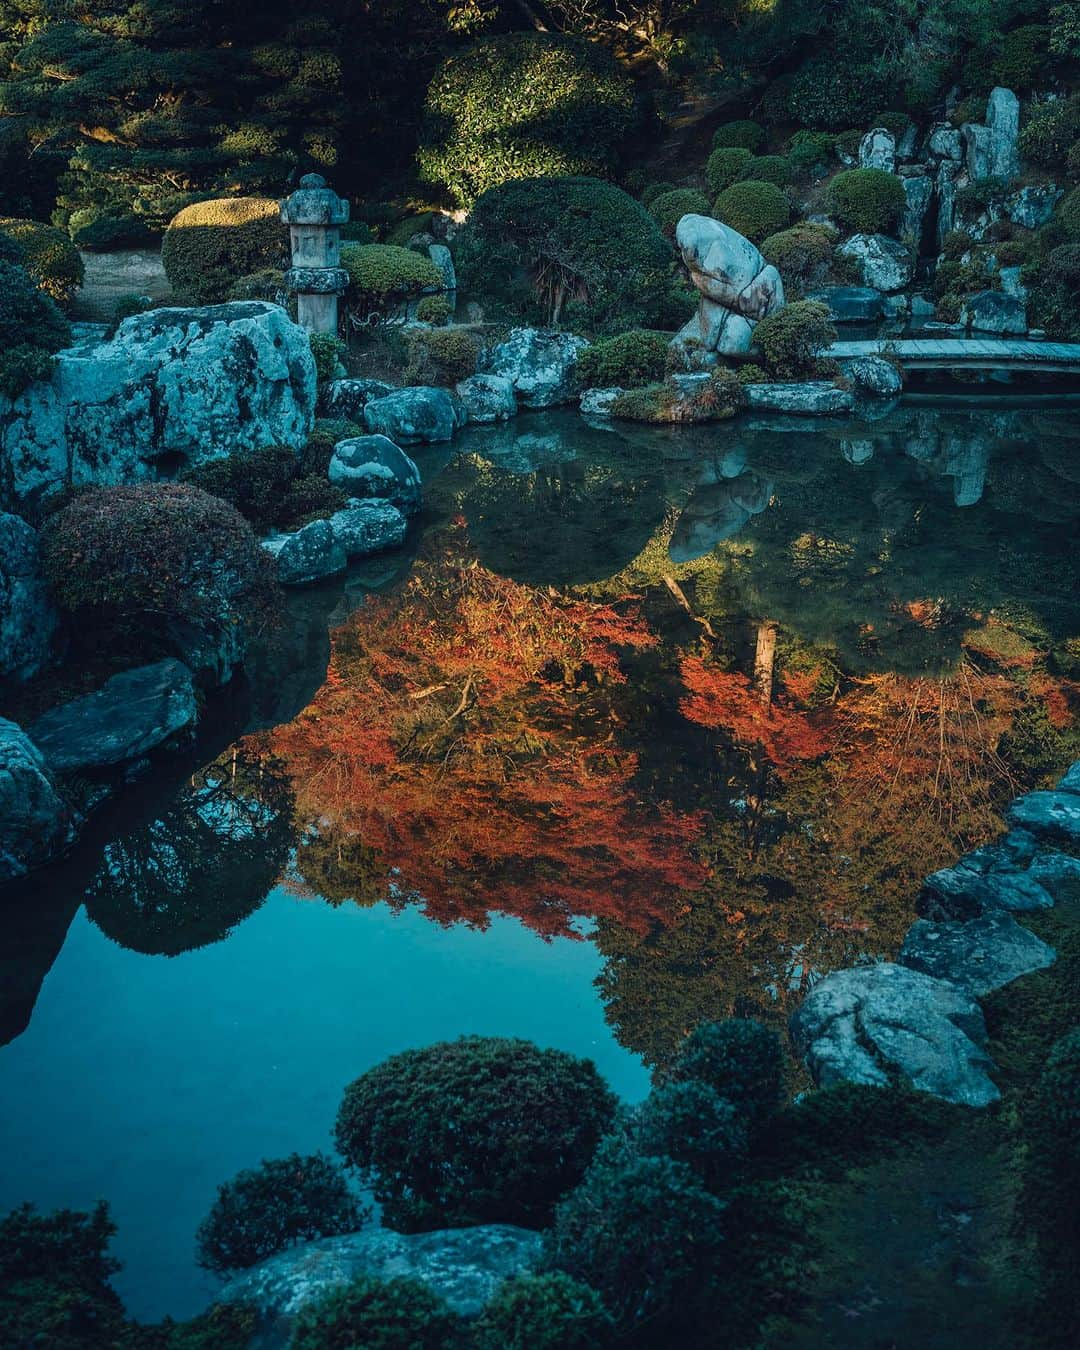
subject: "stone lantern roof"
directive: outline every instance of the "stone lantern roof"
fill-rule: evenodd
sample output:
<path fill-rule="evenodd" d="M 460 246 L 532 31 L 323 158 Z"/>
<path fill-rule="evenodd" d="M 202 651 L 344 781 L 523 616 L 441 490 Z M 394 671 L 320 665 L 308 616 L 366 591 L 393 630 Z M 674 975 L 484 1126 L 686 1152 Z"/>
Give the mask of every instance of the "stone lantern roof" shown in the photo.
<path fill-rule="evenodd" d="M 349 221 L 350 210 L 349 203 L 338 196 L 321 175 L 312 173 L 302 176 L 299 186 L 281 205 L 281 220 L 288 225 L 339 226 Z"/>

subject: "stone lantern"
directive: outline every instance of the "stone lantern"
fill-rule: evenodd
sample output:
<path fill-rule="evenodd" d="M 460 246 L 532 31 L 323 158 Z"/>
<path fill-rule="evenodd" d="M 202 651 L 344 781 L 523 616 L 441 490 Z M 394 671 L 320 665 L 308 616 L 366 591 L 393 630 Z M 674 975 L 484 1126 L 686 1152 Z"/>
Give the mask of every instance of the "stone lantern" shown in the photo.
<path fill-rule="evenodd" d="M 297 294 L 298 322 L 310 332 L 336 334 L 338 329 L 338 296 L 344 293 L 348 284 L 348 273 L 340 267 L 340 227 L 349 220 L 349 204 L 337 196 L 320 174 L 308 174 L 301 178 L 298 189 L 282 202 L 280 219 L 290 227 L 292 265 L 284 279 L 285 285 Z"/>

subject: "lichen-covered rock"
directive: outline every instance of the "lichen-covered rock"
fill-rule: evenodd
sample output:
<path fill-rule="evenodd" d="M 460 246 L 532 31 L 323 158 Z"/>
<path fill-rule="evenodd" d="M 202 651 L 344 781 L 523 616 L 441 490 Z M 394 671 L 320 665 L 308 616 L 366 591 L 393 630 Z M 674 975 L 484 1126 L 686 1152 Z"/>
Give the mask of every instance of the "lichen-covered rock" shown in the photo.
<path fill-rule="evenodd" d="M 344 571 L 347 564 L 346 550 L 328 520 L 321 519 L 311 522 L 295 532 L 271 536 L 261 541 L 262 547 L 276 559 L 278 581 L 285 586 L 306 585 Z"/>
<path fill-rule="evenodd" d="M 611 416 L 611 406 L 620 396 L 626 392 L 622 387 L 589 388 L 583 392 L 580 399 L 580 409 L 583 416 L 606 417 Z"/>
<path fill-rule="evenodd" d="M 1015 225 L 1032 230 L 1039 229 L 1051 219 L 1057 203 L 1064 194 L 1064 190 L 1055 183 L 1025 185 L 1007 197 L 1001 205 L 1005 214 Z"/>
<path fill-rule="evenodd" d="M 934 186 L 933 179 L 925 174 L 906 176 L 902 181 L 905 198 L 905 206 L 901 217 L 900 230 L 902 238 L 908 241 L 917 253 L 927 211 L 933 196 Z"/>
<path fill-rule="evenodd" d="M 751 347 L 753 330 L 758 321 L 784 305 L 783 283 L 776 268 L 767 263 L 755 245 L 730 227 L 710 217 L 690 213 L 681 218 L 676 229 L 676 242 L 693 284 L 702 296 L 697 313 L 673 339 L 673 347 L 700 347 L 706 354 L 734 355 L 746 352 Z"/>
<path fill-rule="evenodd" d="M 748 407 L 759 409 L 767 409 L 788 413 L 807 415 L 825 415 L 848 411 L 854 406 L 854 398 L 851 390 L 840 388 L 828 381 L 809 381 L 793 383 L 754 383 L 746 385 L 744 391 Z"/>
<path fill-rule="evenodd" d="M 1012 90 L 999 86 L 991 91 L 987 103 L 986 123 L 989 134 L 989 176 L 1007 181 L 1015 177 L 1019 170 L 1019 155 L 1018 148 L 1020 113 L 1020 100 Z"/>
<path fill-rule="evenodd" d="M 395 390 L 392 385 L 375 379 L 344 378 L 331 381 L 319 391 L 319 411 L 321 416 L 331 419 L 342 419 L 361 423 L 364 409 L 368 402 L 391 394 Z"/>
<path fill-rule="evenodd" d="M 834 323 L 862 323 L 875 322 L 883 316 L 884 298 L 881 292 L 871 287 L 841 286 L 831 286 L 809 293 L 806 298 L 826 304 L 830 311 L 830 317 Z"/>
<path fill-rule="evenodd" d="M 1004 912 L 1030 912 L 1051 907 L 1055 900 L 1036 875 L 1002 857 L 999 867 L 980 867 L 977 861 L 962 860 L 956 866 L 933 873 L 925 879 L 916 904 L 916 911 L 922 917 L 937 921 L 968 920 L 987 913 Z"/>
<path fill-rule="evenodd" d="M 912 251 L 899 241 L 882 234 L 854 234 L 838 248 L 839 255 L 853 260 L 865 286 L 887 293 L 900 290 L 909 284 L 914 274 L 915 259 Z"/>
<path fill-rule="evenodd" d="M 993 1064 L 984 1049 L 986 1031 L 982 1011 L 972 996 L 956 985 L 896 964 L 882 963 L 837 971 L 820 980 L 791 1019 L 790 1028 L 795 1047 L 820 1087 L 844 1081 L 886 1087 L 898 1076 L 914 1088 L 955 1103 L 982 1108 L 1000 1097 L 988 1073 Z"/>
<path fill-rule="evenodd" d="M 949 123 L 935 123 L 931 130 L 927 142 L 927 147 L 930 153 L 938 158 L 958 162 L 963 159 L 963 144 L 961 132 Z"/>
<path fill-rule="evenodd" d="M 513 382 L 504 376 L 480 372 L 462 381 L 456 387 L 456 392 L 464 407 L 468 422 L 482 424 L 508 420 L 518 414 L 517 402 Z"/>
<path fill-rule="evenodd" d="M 332 483 L 341 487 L 352 497 L 385 499 L 408 515 L 417 512 L 422 505 L 422 488 L 420 472 L 415 462 L 385 435 L 373 434 L 344 440 L 336 444 L 327 475 Z"/>
<path fill-rule="evenodd" d="M 902 391 L 903 381 L 901 373 L 893 363 L 880 356 L 871 355 L 851 360 L 845 367 L 845 372 L 858 389 L 873 397 L 882 398 L 894 397 Z"/>
<path fill-rule="evenodd" d="M 179 660 L 167 659 L 115 675 L 95 692 L 75 699 L 42 715 L 27 730 L 54 772 L 68 774 L 113 767 L 143 758 L 152 750 L 187 737 L 195 726 L 197 709 L 192 671 Z"/>
<path fill-rule="evenodd" d="M 396 390 L 391 394 L 368 401 L 363 410 L 363 423 L 368 432 L 381 435 L 400 445 L 430 444 L 450 441 L 465 421 L 464 408 L 446 389 L 430 386 L 412 386 Z"/>
<path fill-rule="evenodd" d="M 166 476 L 185 466 L 274 445 L 303 448 L 312 427 L 316 397 L 315 368 L 307 335 L 280 307 L 263 302 L 241 302 L 217 306 L 157 309 L 125 319 L 108 343 L 59 352 L 51 378 L 32 385 L 13 402 L 0 396 L 0 493 L 10 500 L 39 499 L 70 485 L 127 483 Z"/>
<path fill-rule="evenodd" d="M 1022 296 L 1008 294 L 1003 291 L 986 290 L 972 294 L 967 297 L 959 320 L 976 331 L 1008 335 L 1024 335 L 1027 331 L 1026 307 Z"/>
<path fill-rule="evenodd" d="M 539 409 L 570 403 L 576 396 L 579 388 L 576 367 L 579 355 L 589 344 L 585 339 L 571 334 L 530 328 L 518 328 L 511 331 L 509 337 L 484 356 L 481 363 L 483 372 L 504 377 L 512 383 L 518 405 L 528 408 Z"/>
<path fill-rule="evenodd" d="M 386 499 L 353 500 L 348 506 L 329 517 L 329 523 L 337 540 L 349 558 L 368 556 L 402 545 L 407 531 L 407 521 L 401 510 Z"/>
<path fill-rule="evenodd" d="M 992 158 L 991 133 L 986 125 L 978 123 L 964 123 L 961 128 L 964 150 L 964 162 L 968 176 L 974 182 L 981 181 L 992 176 Z"/>
<path fill-rule="evenodd" d="M 0 882 L 11 880 L 44 863 L 64 849 L 73 837 L 76 818 L 57 790 L 49 767 L 41 751 L 16 723 L 0 718 Z"/>
<path fill-rule="evenodd" d="M 870 130 L 863 136 L 859 149 L 859 166 L 863 168 L 873 168 L 892 173 L 896 164 L 896 140 L 892 133 L 885 128 L 878 127 Z"/>
<path fill-rule="evenodd" d="M 981 997 L 1028 973 L 1051 966 L 1056 958 L 1055 950 L 1019 924 L 1011 914 L 1000 910 L 966 921 L 937 923 L 920 918 L 908 930 L 897 963 L 960 986 L 976 997 Z"/>
<path fill-rule="evenodd" d="M 533 1268 L 540 1254 L 540 1234 L 510 1225 L 484 1225 L 406 1235 L 373 1226 L 354 1234 L 321 1239 L 298 1245 L 271 1257 L 229 1281 L 217 1295 L 220 1301 L 250 1304 L 258 1311 L 258 1328 L 250 1350 L 283 1350 L 289 1343 L 297 1315 L 303 1307 L 362 1274 L 379 1278 L 408 1277 L 422 1281 L 463 1317 L 476 1317 L 502 1280 Z"/>
<path fill-rule="evenodd" d="M 57 619 L 41 573 L 37 532 L 18 516 L 0 513 L 0 679 L 26 680 L 37 673 L 47 661 Z"/>
<path fill-rule="evenodd" d="M 1023 795 L 1012 802 L 1007 811 L 1007 822 L 1028 831 L 1038 839 L 1051 842 L 1058 842 L 1072 849 L 1080 849 L 1080 795 L 1060 788 L 1052 791 L 1036 791 Z"/>

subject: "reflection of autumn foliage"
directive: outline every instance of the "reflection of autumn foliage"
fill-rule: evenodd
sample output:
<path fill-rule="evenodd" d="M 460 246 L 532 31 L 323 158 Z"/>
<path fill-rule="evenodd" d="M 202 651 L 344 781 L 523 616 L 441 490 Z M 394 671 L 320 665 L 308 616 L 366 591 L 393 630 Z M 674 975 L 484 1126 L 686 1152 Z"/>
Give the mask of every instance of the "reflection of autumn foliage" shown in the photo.
<path fill-rule="evenodd" d="M 297 794 L 298 815 L 334 844 L 335 857 L 321 860 L 335 874 L 335 899 L 346 893 L 347 839 L 360 840 L 364 877 L 358 877 L 355 898 L 421 899 L 433 918 L 483 923 L 489 909 L 512 913 L 545 935 L 567 932 L 572 915 L 614 915 L 631 927 L 669 916 L 678 891 L 700 885 L 704 875 L 690 848 L 702 828 L 698 817 L 639 800 L 634 784 L 638 758 L 619 744 L 620 651 L 656 643 L 632 603 L 575 603 L 497 576 L 462 556 L 456 532 L 447 551 L 420 562 L 398 594 L 375 600 L 336 633 L 327 683 L 301 717 L 267 735 L 274 752 L 287 763 Z M 383 881 L 372 887 L 372 859 Z"/>

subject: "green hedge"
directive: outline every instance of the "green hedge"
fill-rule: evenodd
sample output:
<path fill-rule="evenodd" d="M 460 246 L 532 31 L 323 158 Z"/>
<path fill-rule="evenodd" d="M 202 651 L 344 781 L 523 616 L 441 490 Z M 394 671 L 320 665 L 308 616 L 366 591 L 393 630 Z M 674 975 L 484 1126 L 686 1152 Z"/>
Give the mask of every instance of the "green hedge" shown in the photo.
<path fill-rule="evenodd" d="M 289 254 L 289 232 L 280 219 L 280 205 L 276 200 L 253 197 L 212 199 L 187 206 L 174 217 L 167 228 L 162 245 L 162 263 L 173 291 L 200 304 L 221 303 L 239 278 L 264 270 L 287 265 Z"/>
<path fill-rule="evenodd" d="M 906 200 L 902 182 L 896 175 L 874 168 L 860 168 L 840 172 L 829 184 L 826 195 L 828 208 L 844 225 L 857 232 L 868 233 L 888 233 L 896 224 L 904 209 Z"/>
<path fill-rule="evenodd" d="M 791 204 L 786 194 L 776 184 L 748 180 L 735 183 L 719 195 L 713 207 L 713 214 L 718 219 L 756 243 L 786 227 L 791 218 Z"/>
<path fill-rule="evenodd" d="M 348 295 L 349 302 L 364 314 L 386 311 L 409 299 L 421 295 L 425 290 L 442 285 L 442 274 L 429 256 L 399 246 L 386 244 L 347 244 L 341 248 L 341 264 L 349 274 L 350 281 Z"/>
<path fill-rule="evenodd" d="M 710 155 L 705 167 L 705 177 L 709 191 L 715 196 L 743 176 L 743 169 L 754 158 L 750 150 L 743 146 L 718 147 Z"/>
<path fill-rule="evenodd" d="M 11 217 L 0 218 L 0 231 L 14 241 L 20 250 L 22 264 L 40 290 L 61 306 L 66 307 L 83 281 L 84 267 L 78 250 L 64 231 L 37 221 Z"/>
<path fill-rule="evenodd" d="M 685 214 L 709 214 L 709 200 L 697 189 L 683 188 L 662 194 L 653 200 L 648 209 L 664 235 L 669 238 L 673 236 L 679 221 Z"/>

